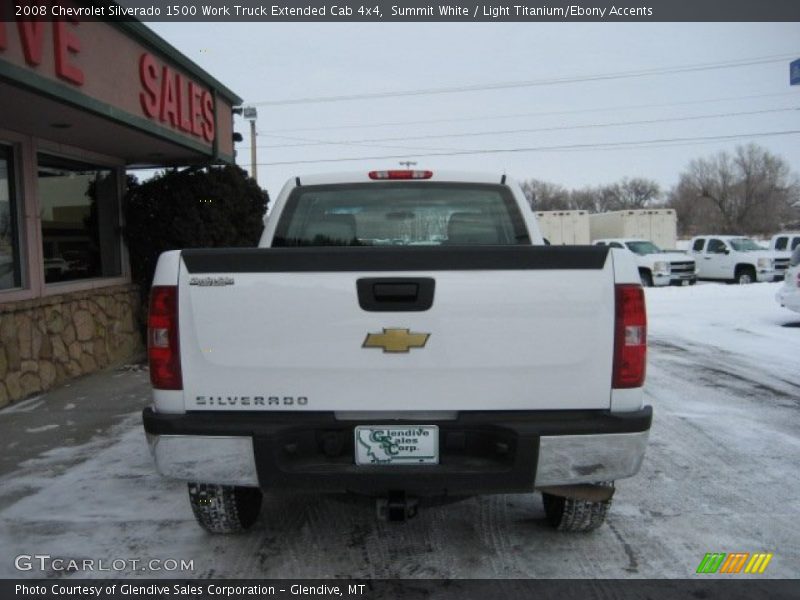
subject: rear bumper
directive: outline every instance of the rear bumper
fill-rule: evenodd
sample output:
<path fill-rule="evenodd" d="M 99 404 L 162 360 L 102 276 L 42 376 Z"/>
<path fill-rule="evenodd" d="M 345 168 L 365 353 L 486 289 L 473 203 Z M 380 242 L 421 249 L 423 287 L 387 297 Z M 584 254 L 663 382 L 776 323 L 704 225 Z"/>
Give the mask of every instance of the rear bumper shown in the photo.
<path fill-rule="evenodd" d="M 167 477 L 210 483 L 255 486 L 271 491 L 349 492 L 381 494 L 398 489 L 419 495 L 449 495 L 526 492 L 538 487 L 615 480 L 635 475 L 642 463 L 652 418 L 652 407 L 629 413 L 612 413 L 608 411 L 506 411 L 462 412 L 455 420 L 433 421 L 382 421 L 393 425 L 428 424 L 438 425 L 440 462 L 436 465 L 358 466 L 354 464 L 354 426 L 382 424 L 379 419 L 338 421 L 332 413 L 310 412 L 238 413 L 196 412 L 184 414 L 156 414 L 150 407 L 143 412 L 144 426 L 158 471 Z"/>

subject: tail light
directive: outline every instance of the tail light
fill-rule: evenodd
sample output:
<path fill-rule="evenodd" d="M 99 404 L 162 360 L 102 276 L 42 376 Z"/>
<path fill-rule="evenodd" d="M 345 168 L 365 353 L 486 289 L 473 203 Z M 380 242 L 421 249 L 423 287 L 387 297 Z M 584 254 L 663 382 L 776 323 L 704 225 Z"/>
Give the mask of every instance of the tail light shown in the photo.
<path fill-rule="evenodd" d="M 370 171 L 368 174 L 370 179 L 377 180 L 429 179 L 433 176 L 433 172 L 429 170 L 385 170 L 383 171 Z"/>
<path fill-rule="evenodd" d="M 151 292 L 148 322 L 148 353 L 151 382 L 154 388 L 166 390 L 179 390 L 183 389 L 178 339 L 178 295 L 176 286 L 153 286 Z"/>
<path fill-rule="evenodd" d="M 646 312 L 643 288 L 637 284 L 621 284 L 616 286 L 615 293 L 615 337 L 612 387 L 617 389 L 641 387 L 644 383 L 646 368 Z"/>

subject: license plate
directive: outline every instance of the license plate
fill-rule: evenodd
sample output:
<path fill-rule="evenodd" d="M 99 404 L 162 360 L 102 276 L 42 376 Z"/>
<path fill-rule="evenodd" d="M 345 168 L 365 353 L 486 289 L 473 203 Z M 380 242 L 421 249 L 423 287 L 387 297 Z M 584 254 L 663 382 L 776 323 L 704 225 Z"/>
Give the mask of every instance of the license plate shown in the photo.
<path fill-rule="evenodd" d="M 376 425 L 374 426 L 356 426 L 355 431 L 355 461 L 357 465 L 439 464 L 438 426 L 432 425 L 408 425 L 396 426 Z"/>
<path fill-rule="evenodd" d="M 681 283 L 682 286 L 688 286 L 690 282 L 688 281 L 690 280 L 683 280 Z"/>

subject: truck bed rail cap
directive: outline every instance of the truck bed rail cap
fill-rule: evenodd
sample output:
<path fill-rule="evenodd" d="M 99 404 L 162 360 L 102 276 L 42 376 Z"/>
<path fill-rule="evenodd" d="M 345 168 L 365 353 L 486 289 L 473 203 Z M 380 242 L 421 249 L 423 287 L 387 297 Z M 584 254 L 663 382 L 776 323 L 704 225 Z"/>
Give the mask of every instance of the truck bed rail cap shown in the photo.
<path fill-rule="evenodd" d="M 540 247 L 536 246 L 445 246 L 441 247 L 355 247 L 188 249 L 182 251 L 182 260 L 190 274 L 206 273 L 327 272 L 424 271 L 507 270 L 557 270 L 604 269 L 609 249 L 603 246 Z"/>

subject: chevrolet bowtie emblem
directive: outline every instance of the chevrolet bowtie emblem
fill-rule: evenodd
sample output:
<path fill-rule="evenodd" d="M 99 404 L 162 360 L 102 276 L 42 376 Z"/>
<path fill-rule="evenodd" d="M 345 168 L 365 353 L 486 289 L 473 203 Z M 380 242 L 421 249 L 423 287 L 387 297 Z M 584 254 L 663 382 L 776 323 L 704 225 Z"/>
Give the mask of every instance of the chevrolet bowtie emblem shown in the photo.
<path fill-rule="evenodd" d="M 369 333 L 366 337 L 362 346 L 364 348 L 382 348 L 385 353 L 408 353 L 411 348 L 421 348 L 425 346 L 430 334 L 424 333 L 411 333 L 409 329 L 389 328 L 391 329 L 383 329 L 383 333 Z"/>

